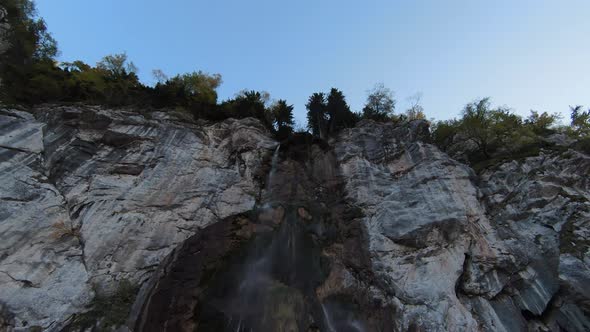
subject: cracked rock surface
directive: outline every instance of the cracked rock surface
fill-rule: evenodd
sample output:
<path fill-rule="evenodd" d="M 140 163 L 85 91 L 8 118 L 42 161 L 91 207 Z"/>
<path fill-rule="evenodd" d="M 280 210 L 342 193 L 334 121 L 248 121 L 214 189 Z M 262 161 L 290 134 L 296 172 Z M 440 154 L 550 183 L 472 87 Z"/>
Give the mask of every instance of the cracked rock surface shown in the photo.
<path fill-rule="evenodd" d="M 143 317 L 144 321 L 176 321 L 189 329 L 200 324 L 189 305 L 203 301 L 216 310 L 201 313 L 210 323 L 224 320 L 201 290 L 224 289 L 223 284 L 194 283 L 193 270 L 206 280 L 211 274 L 208 263 L 222 270 L 220 257 L 236 251 L 229 261 L 243 263 L 237 246 L 225 246 L 241 239 L 276 236 L 287 218 L 314 250 L 313 264 L 307 264 L 308 252 L 303 250 L 301 267 L 320 265 L 312 285 L 296 286 L 299 280 L 288 280 L 275 291 L 292 294 L 290 304 L 273 297 L 274 305 L 285 305 L 290 326 L 302 331 L 329 330 L 329 326 L 360 326 L 369 331 L 589 331 L 590 323 L 590 156 L 575 151 L 553 152 L 492 166 L 479 174 L 428 143 L 428 124 L 422 120 L 399 125 L 364 121 L 326 142 L 282 143 L 273 180 L 267 180 L 277 143 L 256 119 L 228 120 L 213 124 L 188 122 L 168 113 L 115 110 L 85 106 L 43 106 L 28 112 L 0 108 L 0 331 L 36 329 L 58 331 L 69 324 L 75 315 L 85 312 L 97 292 L 109 292 L 123 279 L 143 287 L 134 307 L 142 309 L 141 299 L 151 298 L 155 312 L 165 312 L 154 299 L 165 298 L 183 317 Z M 312 299 L 309 310 L 318 317 L 299 317 L 298 309 Z M 162 286 L 149 295 L 148 279 Z M 289 275 L 305 275 L 291 266 Z M 229 274 L 228 280 L 241 280 L 239 275 Z M 177 293 L 186 303 L 175 302 Z"/>
<path fill-rule="evenodd" d="M 10 30 L 10 26 L 8 23 L 8 15 L 7 11 L 4 7 L 0 5 L 0 55 L 1 55 L 6 52 L 10 45 L 9 44 L 8 35 Z"/>
<path fill-rule="evenodd" d="M 347 186 L 348 199 L 363 210 L 373 271 L 386 302 L 397 308 L 396 315 L 399 331 L 416 328 L 428 331 L 538 331 L 560 330 L 573 331 L 590 331 L 588 290 L 590 273 L 590 157 L 574 151 L 532 157 L 499 165 L 478 176 L 468 167 L 453 160 L 420 137 L 423 123 L 413 122 L 404 128 L 367 122 L 344 132 L 335 142 L 335 148 Z"/>
<path fill-rule="evenodd" d="M 150 113 L 149 117 L 127 112 L 88 107 L 48 107 L 36 109 L 34 114 L 15 110 L 1 110 L 0 116 L 0 303 L 11 318 L 9 325 L 17 329 L 35 326 L 50 330 L 57 329 L 75 313 L 84 311 L 97 289 L 108 292 L 119 280 L 126 279 L 138 284 L 143 283 L 171 250 L 197 230 L 222 218 L 250 210 L 254 205 L 260 189 L 256 178 L 265 159 L 276 144 L 258 122 L 251 119 L 229 120 L 211 125 L 184 124 L 163 113 Z"/>

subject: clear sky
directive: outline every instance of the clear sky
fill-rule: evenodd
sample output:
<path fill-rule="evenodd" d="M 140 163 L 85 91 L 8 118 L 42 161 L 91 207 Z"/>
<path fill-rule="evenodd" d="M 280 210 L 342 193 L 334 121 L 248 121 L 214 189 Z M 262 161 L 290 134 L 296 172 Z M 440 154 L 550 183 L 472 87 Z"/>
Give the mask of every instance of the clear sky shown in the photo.
<path fill-rule="evenodd" d="M 222 74 L 224 82 L 219 91 L 222 100 L 245 88 L 268 91 L 274 99 L 285 99 L 295 105 L 296 119 L 304 123 L 306 99 L 314 92 L 327 91 L 333 86 L 343 90 L 353 110 L 361 111 L 368 90 L 377 82 L 382 82 L 396 93 L 399 112 L 407 107 L 407 97 L 420 91 L 427 116 L 443 120 L 456 116 L 465 104 L 476 98 L 490 96 L 494 104 L 511 106 L 518 114 L 527 114 L 530 109 L 568 114 L 568 105 L 581 104 L 590 106 L 590 0 L 379 0 L 375 1 L 321 0 L 166 0 L 109 0 L 93 1 L 71 0 L 37 0 L 38 9 L 59 44 L 62 61 L 79 59 L 93 64 L 106 54 L 125 52 L 140 69 L 139 76 L 145 83 L 152 83 L 151 69 L 159 68 L 169 75 L 197 70 Z"/>

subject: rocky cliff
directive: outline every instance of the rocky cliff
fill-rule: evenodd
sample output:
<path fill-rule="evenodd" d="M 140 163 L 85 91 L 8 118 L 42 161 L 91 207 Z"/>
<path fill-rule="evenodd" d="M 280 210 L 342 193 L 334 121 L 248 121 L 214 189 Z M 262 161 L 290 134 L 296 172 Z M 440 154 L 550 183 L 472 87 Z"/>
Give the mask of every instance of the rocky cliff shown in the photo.
<path fill-rule="evenodd" d="M 590 331 L 590 179 L 590 157 L 575 151 L 554 152 L 491 167 L 479 174 L 428 144 L 428 123 L 417 121 L 401 125 L 362 122 L 325 143 L 301 134 L 279 144 L 255 119 L 227 120 L 217 123 L 194 123 L 171 113 L 116 110 L 85 106 L 47 106 L 29 110 L 1 109 L 0 118 L 0 330 L 75 330 L 103 327 L 141 331 L 184 330 L 215 331 L 486 331 Z M 121 296 L 121 285 L 129 285 L 130 291 Z"/>

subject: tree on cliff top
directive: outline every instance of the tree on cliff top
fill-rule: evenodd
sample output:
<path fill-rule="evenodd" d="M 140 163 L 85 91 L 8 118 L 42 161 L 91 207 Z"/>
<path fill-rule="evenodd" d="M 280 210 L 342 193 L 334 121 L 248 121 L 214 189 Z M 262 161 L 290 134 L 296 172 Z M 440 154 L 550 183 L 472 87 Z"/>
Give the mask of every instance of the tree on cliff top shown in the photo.
<path fill-rule="evenodd" d="M 270 95 L 266 92 L 244 90 L 239 93 L 232 99 L 224 101 L 220 106 L 224 118 L 230 117 L 237 118 L 253 117 L 259 119 L 268 127 L 270 127 L 272 123 L 272 118 L 267 114 L 266 105 Z"/>
<path fill-rule="evenodd" d="M 311 130 L 313 135 L 322 138 L 324 138 L 327 132 L 326 98 L 324 93 L 315 93 L 310 96 L 306 105 L 307 113 L 307 127 Z"/>
<path fill-rule="evenodd" d="M 328 124 L 329 134 L 334 134 L 344 128 L 348 128 L 353 127 L 358 122 L 359 118 L 357 114 L 353 113 L 347 103 L 343 93 L 339 90 L 335 88 L 332 88 L 327 98 L 326 113 L 329 119 Z"/>
<path fill-rule="evenodd" d="M 407 98 L 408 102 L 410 103 L 410 107 L 406 110 L 405 114 L 406 118 L 410 121 L 420 119 L 425 119 L 426 117 L 425 115 L 423 106 L 421 104 L 422 95 L 421 93 L 417 93 Z"/>
<path fill-rule="evenodd" d="M 286 100 L 279 100 L 270 107 L 270 112 L 273 118 L 273 124 L 276 128 L 277 135 L 282 138 L 285 138 L 293 132 L 294 123 L 293 110 L 294 109 L 293 105 L 288 105 Z"/>
<path fill-rule="evenodd" d="M 48 95 L 58 93 L 60 89 L 60 74 L 56 72 L 53 58 L 57 55 L 58 51 L 56 40 L 47 32 L 46 24 L 42 18 L 37 17 L 34 3 L 28 0 L 6 0 L 2 5 L 6 10 L 7 14 L 5 20 L 9 27 L 5 40 L 8 44 L 8 48 L 0 57 L 0 75 L 2 86 L 0 97 L 5 101 L 16 102 L 45 101 L 35 97 L 44 94 Z"/>
<path fill-rule="evenodd" d="M 590 136 L 590 108 L 586 111 L 582 111 L 583 106 L 577 105 L 579 106 L 571 107 L 570 105 L 571 117 L 571 126 L 575 133 L 580 136 Z"/>
<path fill-rule="evenodd" d="M 3 6 L 7 12 L 6 21 L 10 27 L 7 38 L 10 46 L 6 53 L 3 56 L 3 63 L 11 65 L 22 65 L 29 64 L 34 61 L 51 60 L 56 56 L 58 52 L 57 43 L 47 30 L 46 23 L 42 18 L 38 17 L 34 3 L 28 0 L 5 0 Z"/>
<path fill-rule="evenodd" d="M 394 98 L 393 92 L 382 83 L 378 83 L 368 94 L 366 103 L 362 111 L 362 117 L 366 119 L 371 119 L 377 121 L 385 121 L 392 115 L 395 109 L 396 102 Z"/>
<path fill-rule="evenodd" d="M 155 71 L 158 75 L 158 82 L 154 88 L 154 105 L 158 107 L 167 107 L 174 106 L 189 110 L 197 117 L 210 117 L 215 116 L 218 95 L 217 94 L 217 88 L 222 84 L 222 78 L 220 74 L 210 74 L 199 71 L 177 75 L 169 79 L 162 71 Z"/>
<path fill-rule="evenodd" d="M 359 116 L 351 111 L 342 92 L 336 88 L 332 88 L 327 96 L 323 93 L 315 93 L 311 95 L 306 106 L 307 110 L 308 128 L 311 129 L 313 134 L 321 138 L 325 138 L 336 133 L 343 128 L 353 127 L 359 119 Z"/>
<path fill-rule="evenodd" d="M 97 68 L 108 72 L 115 77 L 119 77 L 134 73 L 137 74 L 138 70 L 134 63 L 128 59 L 127 53 L 120 53 L 118 54 L 114 54 L 103 57 L 102 60 L 97 63 Z"/>

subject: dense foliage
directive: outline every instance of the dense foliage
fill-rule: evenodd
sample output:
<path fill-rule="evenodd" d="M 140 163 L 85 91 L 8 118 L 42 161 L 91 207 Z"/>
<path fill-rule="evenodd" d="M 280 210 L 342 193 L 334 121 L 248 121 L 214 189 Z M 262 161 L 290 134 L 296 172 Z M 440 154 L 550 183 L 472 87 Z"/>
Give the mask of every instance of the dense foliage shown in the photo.
<path fill-rule="evenodd" d="M 542 149 L 559 149 L 560 147 L 555 144 L 555 140 L 572 139 L 578 141 L 577 145 L 580 149 L 585 150 L 584 142 L 588 141 L 590 130 L 590 111 L 583 112 L 581 105 L 572 109 L 571 122 L 570 126 L 557 126 L 558 114 L 540 113 L 531 110 L 530 116 L 524 119 L 505 107 L 492 108 L 488 97 L 468 104 L 464 108 L 459 119 L 440 121 L 433 125 L 432 136 L 433 142 L 442 149 L 458 157 L 464 157 L 466 161 L 479 168 L 484 167 L 494 162 L 503 160 L 535 155 Z M 553 134 L 562 134 L 561 138 L 556 137 L 551 139 Z"/>
<path fill-rule="evenodd" d="M 310 96 L 306 105 L 307 111 L 308 128 L 312 131 L 313 135 L 324 138 L 335 133 L 344 128 L 353 127 L 359 120 L 359 115 L 351 111 L 342 92 L 336 88 L 332 88 L 329 94 L 320 93 L 315 93 Z"/>
<path fill-rule="evenodd" d="M 137 76 L 138 69 L 128 58 L 126 53 L 107 55 L 94 66 L 78 61 L 58 63 L 55 59 L 58 49 L 55 41 L 47 31 L 44 21 L 36 16 L 34 5 L 30 0 L 8 0 L 5 6 L 7 13 L 7 22 L 10 27 L 7 38 L 10 48 L 1 58 L 0 73 L 2 91 L 0 98 L 3 103 L 29 105 L 48 102 L 79 102 L 112 106 L 136 106 L 160 109 L 170 109 L 189 112 L 196 118 L 211 120 L 220 120 L 231 117 L 235 118 L 254 117 L 260 120 L 274 132 L 282 136 L 289 135 L 293 129 L 293 108 L 282 99 L 270 108 L 266 106 L 269 99 L 268 94 L 255 91 L 245 91 L 238 94 L 235 98 L 218 103 L 217 89 L 222 83 L 221 75 L 198 71 L 182 74 L 169 78 L 160 70 L 155 70 L 154 75 L 159 82 L 153 87 L 144 85 Z"/>
<path fill-rule="evenodd" d="M 391 117 L 395 109 L 396 102 L 393 96 L 393 92 L 382 84 L 378 84 L 368 93 L 366 104 L 362 111 L 362 117 L 365 119 L 371 119 L 377 121 L 385 121 Z"/>
<path fill-rule="evenodd" d="M 288 137 L 294 130 L 293 105 L 288 105 L 286 100 L 279 100 L 271 106 L 270 111 L 274 120 L 273 126 L 276 128 L 277 134 L 279 137 L 284 138 Z"/>
<path fill-rule="evenodd" d="M 10 46 L 0 59 L 0 101 L 10 104 L 34 104 L 48 102 L 79 102 L 112 106 L 130 106 L 187 112 L 196 118 L 216 121 L 231 118 L 253 117 L 258 119 L 282 140 L 288 137 L 294 132 L 293 106 L 282 100 L 271 103 L 269 93 L 243 90 L 233 98 L 219 102 L 217 90 L 222 83 L 221 75 L 197 71 L 168 77 L 160 70 L 152 71 L 158 82 L 155 86 L 144 85 L 138 78 L 138 70 L 125 53 L 108 55 L 93 66 L 80 61 L 58 63 L 55 58 L 58 53 L 57 43 L 47 31 L 45 22 L 37 16 L 34 4 L 29 0 L 5 0 L 2 6 L 8 11 L 4 21 L 11 27 L 4 39 Z M 475 165 L 487 164 L 491 161 L 529 155 L 554 145 L 548 138 L 557 132 L 576 140 L 575 148 L 590 152 L 590 110 L 584 111 L 582 106 L 571 107 L 571 122 L 569 126 L 557 127 L 557 115 L 532 111 L 529 117 L 523 119 L 505 107 L 492 108 L 489 99 L 485 98 L 465 105 L 460 118 L 432 123 L 432 141 L 442 149 Z M 342 91 L 332 87 L 329 93 L 318 92 L 311 95 L 307 103 L 307 128 L 314 136 L 325 139 L 344 128 L 353 127 L 361 119 L 396 123 L 426 118 L 418 94 L 409 98 L 410 106 L 404 113 L 394 114 L 396 103 L 393 92 L 382 84 L 377 84 L 369 93 L 361 113 L 352 112 Z"/>

